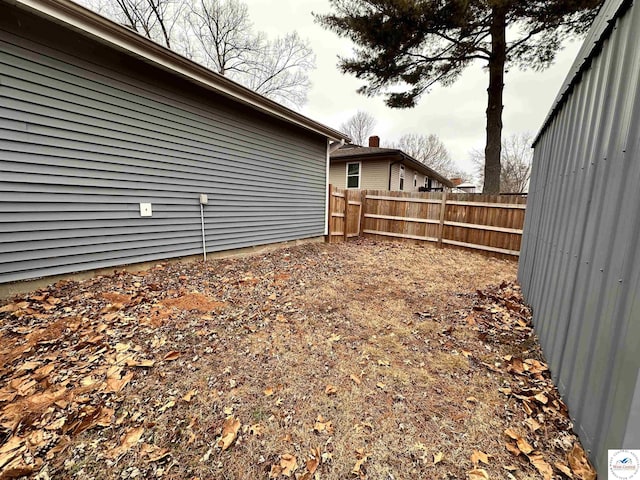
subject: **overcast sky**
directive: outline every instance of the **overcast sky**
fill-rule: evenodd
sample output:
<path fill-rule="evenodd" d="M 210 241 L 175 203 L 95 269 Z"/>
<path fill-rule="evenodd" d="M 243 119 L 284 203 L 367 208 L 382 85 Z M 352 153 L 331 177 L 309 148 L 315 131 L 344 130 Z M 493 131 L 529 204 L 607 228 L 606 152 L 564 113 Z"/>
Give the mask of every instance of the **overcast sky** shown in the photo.
<path fill-rule="evenodd" d="M 469 160 L 469 151 L 474 148 L 484 150 L 485 138 L 485 114 L 487 98 L 488 75 L 479 64 L 468 68 L 456 83 L 449 87 L 438 86 L 422 97 L 416 108 L 403 110 L 391 109 L 384 105 L 383 97 L 369 98 L 355 93 L 361 82 L 350 75 L 341 74 L 337 68 L 337 56 L 350 54 L 350 42 L 315 24 L 311 12 L 328 13 L 330 9 L 328 0 L 279 0 L 275 8 L 273 0 L 244 0 L 248 5 L 250 14 L 256 30 L 264 31 L 271 38 L 296 29 L 303 38 L 308 38 L 315 53 L 317 69 L 311 73 L 312 86 L 306 106 L 302 108 L 302 113 L 329 126 L 336 128 L 360 109 L 375 115 L 378 122 L 375 133 L 380 136 L 383 144 L 396 139 L 405 133 L 438 134 L 460 167 L 471 172 L 473 168 Z M 507 73 L 505 82 L 503 123 L 505 135 L 527 131 L 536 133 L 547 114 L 574 59 L 580 46 L 579 40 L 567 44 L 552 67 L 542 72 L 512 70 Z"/>

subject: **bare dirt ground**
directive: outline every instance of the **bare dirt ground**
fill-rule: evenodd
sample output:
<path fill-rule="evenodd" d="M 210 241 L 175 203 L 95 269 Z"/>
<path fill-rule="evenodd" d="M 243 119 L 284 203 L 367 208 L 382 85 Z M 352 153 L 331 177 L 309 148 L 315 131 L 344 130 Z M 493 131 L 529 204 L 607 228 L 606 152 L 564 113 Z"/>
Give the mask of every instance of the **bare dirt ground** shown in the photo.
<path fill-rule="evenodd" d="M 0 304 L 0 479 L 19 478 L 125 479 L 130 478 L 203 479 L 465 479 L 595 478 L 573 433 L 566 411 L 550 379 L 514 278 L 518 264 L 457 250 L 364 241 L 337 245 L 316 244 L 277 250 L 268 254 L 187 264 L 160 264 L 150 271 L 134 274 L 123 272 L 82 282 L 66 281 Z"/>

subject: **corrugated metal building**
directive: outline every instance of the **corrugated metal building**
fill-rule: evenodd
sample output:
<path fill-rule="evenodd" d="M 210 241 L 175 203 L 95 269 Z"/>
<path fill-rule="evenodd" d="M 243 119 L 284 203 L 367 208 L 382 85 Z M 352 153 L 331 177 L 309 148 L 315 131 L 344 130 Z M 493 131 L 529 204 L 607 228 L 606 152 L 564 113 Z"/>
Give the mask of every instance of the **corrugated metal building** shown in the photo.
<path fill-rule="evenodd" d="M 607 449 L 640 448 L 640 256 L 640 82 L 640 5 L 631 1 L 609 0 L 604 4 L 556 102 L 535 142 L 534 164 L 525 224 L 519 274 L 525 297 L 534 309 L 534 321 L 554 378 L 570 409 L 576 429 L 602 475 L 607 469 Z"/>
<path fill-rule="evenodd" d="M 199 193 L 208 194 L 209 204 L 205 206 L 207 250 L 218 251 L 325 235 L 326 221 L 328 156 L 330 140 L 340 141 L 347 137 L 265 98 L 69 1 L 61 0 L 0 0 L 0 283 L 24 279 L 202 253 Z M 141 217 L 140 203 L 151 203 L 152 217 Z"/>

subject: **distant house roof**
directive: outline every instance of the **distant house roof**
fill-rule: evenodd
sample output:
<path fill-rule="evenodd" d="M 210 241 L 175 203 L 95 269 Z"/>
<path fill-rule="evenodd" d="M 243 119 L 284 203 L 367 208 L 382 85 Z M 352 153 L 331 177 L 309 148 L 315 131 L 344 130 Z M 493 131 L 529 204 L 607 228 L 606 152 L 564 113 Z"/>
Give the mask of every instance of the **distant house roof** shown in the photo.
<path fill-rule="evenodd" d="M 8 0 L 11 4 L 74 30 L 86 36 L 92 37 L 102 43 L 131 56 L 153 65 L 216 93 L 248 106 L 263 113 L 322 135 L 334 141 L 349 140 L 348 136 L 298 113 L 186 58 L 171 50 L 139 34 L 69 0 Z"/>
<path fill-rule="evenodd" d="M 438 181 L 445 186 L 451 188 L 454 186 L 451 181 L 426 165 L 398 149 L 394 149 L 377 147 L 365 147 L 349 144 L 331 153 L 331 160 L 348 160 L 353 158 L 364 159 L 372 159 L 380 157 L 398 157 L 398 160 L 409 165 L 420 173 Z"/>

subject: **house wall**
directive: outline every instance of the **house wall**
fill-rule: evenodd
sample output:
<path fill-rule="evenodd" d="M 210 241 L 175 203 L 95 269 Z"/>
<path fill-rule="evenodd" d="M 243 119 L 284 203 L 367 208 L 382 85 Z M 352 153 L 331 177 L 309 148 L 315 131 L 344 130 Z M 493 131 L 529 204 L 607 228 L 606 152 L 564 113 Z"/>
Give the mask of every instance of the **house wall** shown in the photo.
<path fill-rule="evenodd" d="M 109 48 L 1 2 L 0 13 L 0 283 L 84 270 L 202 253 L 199 193 L 209 194 L 209 203 L 205 208 L 208 251 L 219 251 L 324 235 L 325 222 L 326 138 L 270 118 Z M 139 202 L 152 202 L 153 217 L 141 218 L 139 213 Z"/>
<path fill-rule="evenodd" d="M 361 163 L 362 168 L 360 189 L 384 190 L 388 190 L 389 166 L 389 160 L 363 160 Z M 346 188 L 346 164 L 352 161 L 332 161 L 329 175 L 330 183 L 339 188 Z"/>
<path fill-rule="evenodd" d="M 577 432 L 603 478 L 607 469 L 607 449 L 640 449 L 640 387 L 638 343 L 640 336 L 640 188 L 640 30 L 640 6 L 636 3 L 626 9 L 630 2 L 608 1 L 603 7 L 577 59 L 588 59 L 572 86 L 564 89 L 565 99 L 551 116 L 536 143 L 519 272 L 524 295 L 533 308 L 535 325 L 553 376 L 568 406 Z"/>

